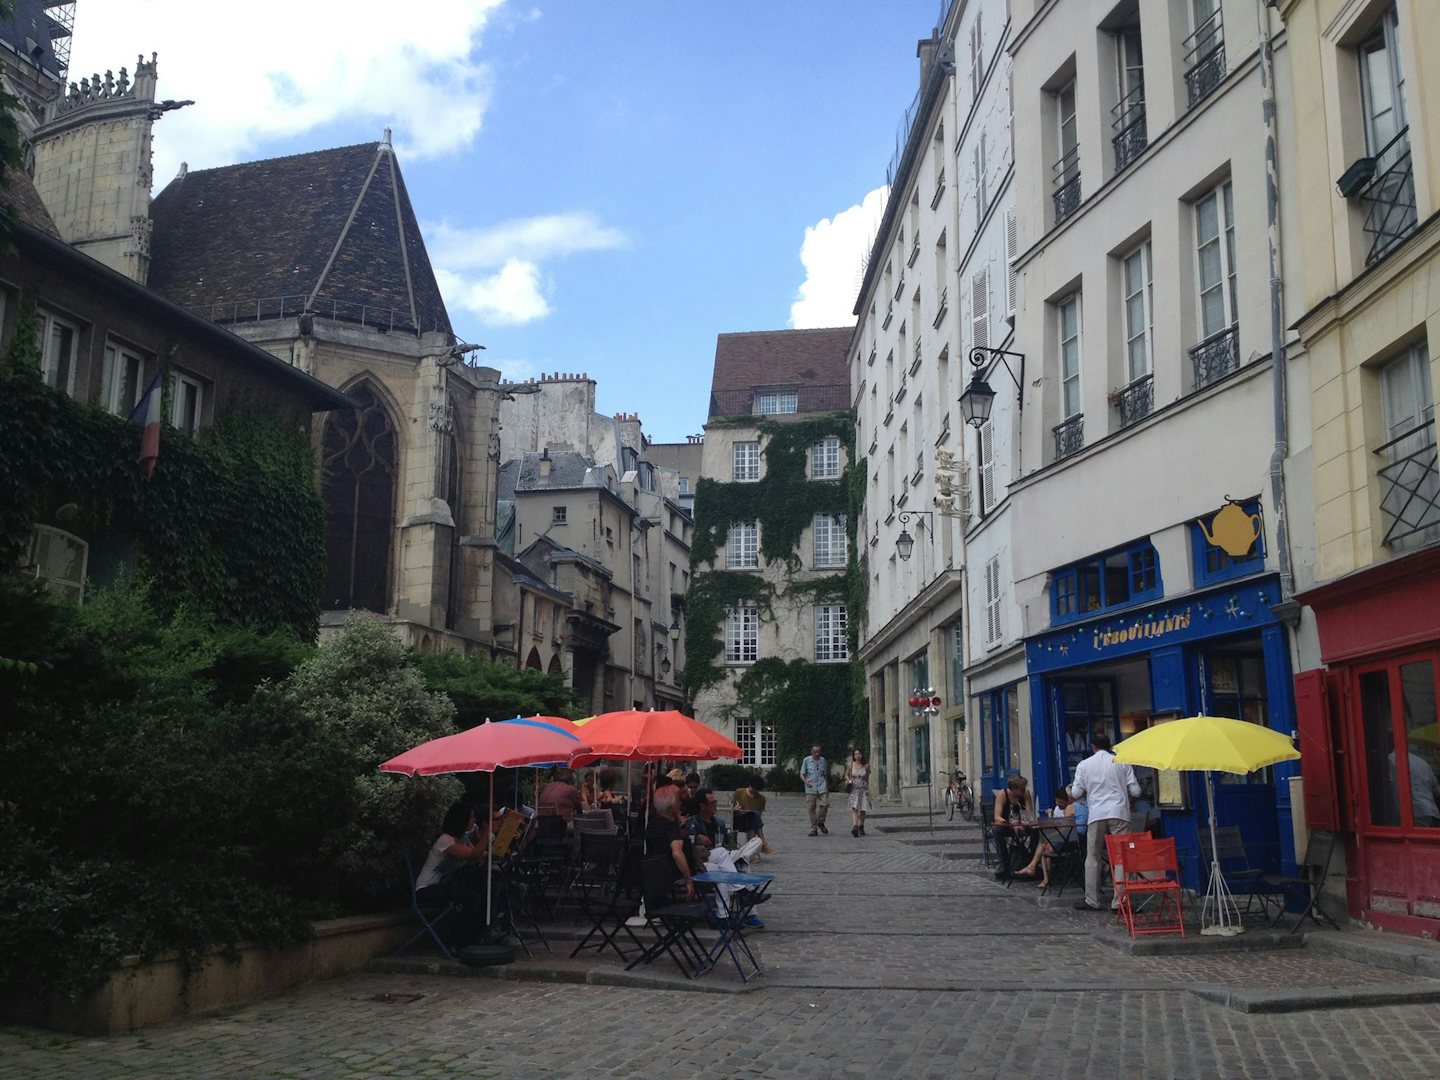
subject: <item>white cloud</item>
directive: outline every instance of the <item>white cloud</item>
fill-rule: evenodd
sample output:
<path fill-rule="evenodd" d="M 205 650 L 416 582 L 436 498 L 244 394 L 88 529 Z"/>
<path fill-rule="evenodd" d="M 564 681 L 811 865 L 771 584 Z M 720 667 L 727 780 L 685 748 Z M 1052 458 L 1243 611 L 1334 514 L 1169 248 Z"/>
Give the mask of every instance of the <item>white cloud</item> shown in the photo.
<path fill-rule="evenodd" d="M 471 311 L 489 325 L 520 325 L 547 316 L 552 311 L 545 292 L 552 286 L 540 268 L 542 261 L 561 258 L 577 252 L 608 250 L 628 246 L 629 240 L 622 230 L 601 224 L 595 216 L 582 210 L 507 221 L 487 227 L 456 227 L 447 222 L 425 225 L 426 246 L 447 304 Z"/>
<path fill-rule="evenodd" d="M 78 5 L 70 79 L 125 66 L 133 73 L 135 55 L 158 52 L 159 98 L 194 99 L 197 104 L 166 116 L 156 125 L 156 186 L 166 183 L 184 159 L 197 169 L 235 162 L 269 139 L 293 136 L 335 123 L 372 122 L 377 141 L 385 125 L 393 126 L 397 147 L 411 159 L 438 156 L 467 146 L 479 131 L 490 99 L 494 72 L 478 55 L 482 34 L 505 0 L 445 0 L 418 10 L 399 7 L 391 0 L 251 0 L 242 7 L 185 0 L 119 0 Z"/>
<path fill-rule="evenodd" d="M 853 310 L 862 281 L 862 266 L 875 237 L 888 195 L 888 187 L 882 187 L 869 192 L 861 202 L 806 228 L 800 251 L 800 260 L 807 273 L 791 306 L 790 324 L 795 328 L 835 327 L 854 323 Z"/>

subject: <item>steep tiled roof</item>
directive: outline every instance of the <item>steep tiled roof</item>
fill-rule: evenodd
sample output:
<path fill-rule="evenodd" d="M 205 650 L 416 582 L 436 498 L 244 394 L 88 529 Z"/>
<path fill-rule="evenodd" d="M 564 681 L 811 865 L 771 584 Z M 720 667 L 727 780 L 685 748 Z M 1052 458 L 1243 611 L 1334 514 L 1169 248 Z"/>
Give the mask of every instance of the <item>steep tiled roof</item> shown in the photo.
<path fill-rule="evenodd" d="M 503 463 L 500 469 L 498 495 L 502 499 L 512 499 L 517 490 L 521 492 L 554 489 L 565 490 L 583 488 L 607 489 L 606 476 L 610 471 L 607 466 L 596 466 L 583 454 L 573 451 L 549 451 L 550 473 L 542 477 L 540 467 L 542 454 L 528 453 Z"/>
<path fill-rule="evenodd" d="M 842 328 L 725 333 L 717 336 L 709 416 L 749 415 L 752 411 L 755 390 L 796 390 L 799 412 L 822 412 L 843 410 L 849 408 L 849 380 L 846 355 L 853 328 Z"/>
<path fill-rule="evenodd" d="M 257 301 L 270 300 L 264 312 L 288 314 L 307 308 L 341 320 L 409 329 L 451 331 L 449 320 L 397 162 L 388 143 L 357 145 L 187 173 L 170 182 L 152 204 L 153 234 L 149 285 L 182 305 L 217 319 L 233 305 L 247 305 L 252 319 Z"/>
<path fill-rule="evenodd" d="M 23 171 L 0 166 L 0 205 L 17 220 L 49 235 L 59 237 L 58 230 L 29 176 Z"/>

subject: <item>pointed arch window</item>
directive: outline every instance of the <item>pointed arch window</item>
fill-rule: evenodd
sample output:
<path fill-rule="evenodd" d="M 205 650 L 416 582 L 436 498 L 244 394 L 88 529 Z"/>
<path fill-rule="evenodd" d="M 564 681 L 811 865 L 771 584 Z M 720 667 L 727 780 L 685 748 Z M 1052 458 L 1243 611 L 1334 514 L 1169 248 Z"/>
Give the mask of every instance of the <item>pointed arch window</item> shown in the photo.
<path fill-rule="evenodd" d="M 399 451 L 395 427 L 373 388 L 364 383 L 348 393 L 359 405 L 358 409 L 335 412 L 326 426 L 322 460 L 326 514 L 327 579 L 324 606 L 328 609 L 355 608 L 381 612 L 389 610 L 391 550 L 395 528 L 395 487 Z"/>

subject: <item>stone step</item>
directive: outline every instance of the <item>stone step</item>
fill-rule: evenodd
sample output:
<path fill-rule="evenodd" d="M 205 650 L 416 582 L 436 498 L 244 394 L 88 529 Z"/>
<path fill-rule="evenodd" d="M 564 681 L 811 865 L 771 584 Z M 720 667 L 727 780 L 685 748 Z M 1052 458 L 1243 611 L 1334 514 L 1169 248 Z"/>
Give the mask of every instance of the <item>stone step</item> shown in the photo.
<path fill-rule="evenodd" d="M 925 833 L 931 831 L 932 825 L 923 821 L 916 823 L 893 823 L 874 824 L 877 831 L 891 834 Z M 974 832 L 978 837 L 979 827 L 977 823 L 958 820 L 952 822 L 942 819 L 933 823 L 933 829 L 936 833 L 945 832 Z"/>
<path fill-rule="evenodd" d="M 934 837 L 923 836 L 900 837 L 894 838 L 899 842 L 911 847 L 946 847 L 972 850 L 978 854 L 982 849 L 982 845 L 977 837 L 973 843 L 968 843 L 961 839 L 954 837 L 949 837 L 938 835 Z"/>

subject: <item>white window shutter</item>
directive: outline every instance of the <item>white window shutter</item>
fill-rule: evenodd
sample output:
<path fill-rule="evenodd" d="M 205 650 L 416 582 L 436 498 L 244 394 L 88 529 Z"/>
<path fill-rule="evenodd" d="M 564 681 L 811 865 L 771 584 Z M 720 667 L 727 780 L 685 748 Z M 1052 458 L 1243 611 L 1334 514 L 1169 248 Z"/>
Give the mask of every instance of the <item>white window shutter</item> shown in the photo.
<path fill-rule="evenodd" d="M 988 512 L 994 504 L 994 467 L 993 444 L 993 422 L 987 420 L 980 428 L 980 480 L 982 512 Z"/>
<path fill-rule="evenodd" d="M 1011 208 L 1005 212 L 1005 254 L 1007 270 L 1006 297 L 1006 318 L 1013 324 L 1016 315 L 1017 299 L 1017 272 L 1014 265 L 1017 255 L 1018 240 L 1017 236 L 1015 211 Z"/>
<path fill-rule="evenodd" d="M 971 279 L 972 299 L 971 309 L 972 329 L 972 347 L 988 348 L 990 343 L 990 332 L 988 266 L 982 268 L 973 274 Z"/>

